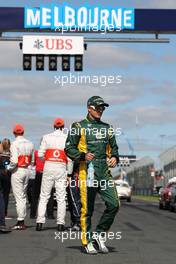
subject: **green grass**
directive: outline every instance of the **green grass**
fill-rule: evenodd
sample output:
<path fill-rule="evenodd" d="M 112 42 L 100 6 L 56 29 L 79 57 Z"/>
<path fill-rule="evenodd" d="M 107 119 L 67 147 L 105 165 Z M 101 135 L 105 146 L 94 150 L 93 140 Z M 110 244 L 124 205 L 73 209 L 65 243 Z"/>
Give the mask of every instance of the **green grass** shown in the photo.
<path fill-rule="evenodd" d="M 132 198 L 140 199 L 141 200 L 154 202 L 158 202 L 159 198 L 158 196 L 152 196 L 138 195 L 133 195 Z"/>

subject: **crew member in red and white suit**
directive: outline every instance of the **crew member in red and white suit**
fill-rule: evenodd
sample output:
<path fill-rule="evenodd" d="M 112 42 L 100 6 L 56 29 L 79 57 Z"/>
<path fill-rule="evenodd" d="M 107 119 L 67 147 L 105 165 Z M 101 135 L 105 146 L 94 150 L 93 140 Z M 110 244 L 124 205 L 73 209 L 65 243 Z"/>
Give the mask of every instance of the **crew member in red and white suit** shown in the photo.
<path fill-rule="evenodd" d="M 71 175 L 73 167 L 72 160 L 68 159 L 64 151 L 66 139 L 67 135 L 63 132 L 64 126 L 64 120 L 60 118 L 56 118 L 53 125 L 54 127 L 54 132 L 43 136 L 43 137 L 38 153 L 39 158 L 44 158 L 45 163 L 43 173 L 39 203 L 38 208 L 37 224 L 36 228 L 37 232 L 42 230 L 42 226 L 45 222 L 46 205 L 47 205 L 53 186 L 55 186 L 56 191 L 57 209 L 57 227 L 58 231 L 64 231 L 65 229 L 66 202 L 65 199 L 66 195 L 67 177 L 67 173 Z"/>
<path fill-rule="evenodd" d="M 20 124 L 16 124 L 14 128 L 13 129 L 13 133 L 15 137 L 15 139 L 12 143 L 10 149 L 10 163 L 11 164 L 7 165 L 6 169 L 12 172 L 11 181 L 12 189 L 15 199 L 16 203 L 17 217 L 17 222 L 13 229 L 18 230 L 22 230 L 26 229 L 26 227 L 24 223 L 24 221 L 26 214 L 26 206 L 27 186 L 28 182 L 30 173 L 29 166 L 33 165 L 34 159 L 34 147 L 32 143 L 28 140 L 24 138 L 24 127 Z"/>

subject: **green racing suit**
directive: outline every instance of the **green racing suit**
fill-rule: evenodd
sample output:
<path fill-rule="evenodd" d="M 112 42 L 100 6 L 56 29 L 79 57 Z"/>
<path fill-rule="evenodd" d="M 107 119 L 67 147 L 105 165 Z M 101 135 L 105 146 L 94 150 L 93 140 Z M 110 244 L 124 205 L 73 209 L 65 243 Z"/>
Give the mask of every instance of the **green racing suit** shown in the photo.
<path fill-rule="evenodd" d="M 73 124 L 67 138 L 65 150 L 68 157 L 79 162 L 79 182 L 81 201 L 82 206 L 81 211 L 81 218 L 80 220 L 82 232 L 82 243 L 85 247 L 92 239 L 91 224 L 91 218 L 93 213 L 96 194 L 98 191 L 105 204 L 106 208 L 96 228 L 96 233 L 101 233 L 109 230 L 119 209 L 119 201 L 118 196 L 107 162 L 107 158 L 115 157 L 119 161 L 118 147 L 116 141 L 113 129 L 110 125 L 99 120 L 93 120 L 88 117 L 83 120 Z M 90 152 L 95 155 L 92 161 L 94 172 L 94 179 L 96 183 L 91 186 L 87 184 L 89 162 L 85 161 L 85 154 Z"/>

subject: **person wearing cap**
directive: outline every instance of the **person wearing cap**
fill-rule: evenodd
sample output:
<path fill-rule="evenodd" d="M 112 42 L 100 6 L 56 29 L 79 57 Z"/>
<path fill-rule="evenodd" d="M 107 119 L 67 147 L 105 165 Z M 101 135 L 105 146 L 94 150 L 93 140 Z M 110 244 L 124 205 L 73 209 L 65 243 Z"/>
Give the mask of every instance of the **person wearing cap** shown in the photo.
<path fill-rule="evenodd" d="M 15 137 L 15 139 L 12 143 L 10 147 L 10 163 L 6 168 L 7 170 L 12 172 L 11 179 L 12 190 L 15 198 L 16 203 L 17 217 L 17 224 L 11 229 L 18 230 L 25 230 L 26 228 L 24 221 L 26 214 L 26 206 L 27 188 L 30 172 L 29 166 L 33 165 L 34 159 L 34 147 L 32 143 L 24 137 L 24 127 L 20 124 L 16 124 L 13 129 L 13 133 Z"/>
<path fill-rule="evenodd" d="M 119 201 L 117 192 L 112 180 L 112 178 L 109 167 L 115 167 L 119 160 L 118 148 L 113 130 L 113 128 L 108 124 L 101 121 L 101 118 L 104 111 L 109 105 L 99 96 L 92 96 L 87 103 L 88 113 L 86 118 L 79 122 L 73 123 L 72 127 L 67 138 L 65 150 L 68 157 L 75 161 L 79 161 L 79 181 L 81 200 L 82 207 L 81 210 L 81 218 L 80 218 L 82 233 L 81 237 L 85 253 L 92 254 L 97 254 L 98 252 L 95 246 L 94 242 L 96 242 L 100 252 L 105 253 L 109 251 L 105 244 L 104 235 L 110 228 L 119 209 Z M 91 220 L 93 213 L 96 194 L 98 191 L 105 203 L 106 208 L 95 230 L 94 234 L 92 234 L 91 225 Z M 106 188 L 101 188 L 101 181 L 106 182 Z M 111 179 L 111 185 L 109 183 Z"/>
<path fill-rule="evenodd" d="M 39 158 L 41 158 L 45 161 L 42 180 L 41 186 L 41 190 L 38 208 L 36 231 L 41 231 L 44 224 L 46 220 L 45 218 L 46 206 L 50 197 L 51 191 L 54 185 L 56 190 L 57 210 L 57 231 L 65 231 L 65 225 L 66 203 L 65 199 L 66 197 L 67 175 L 67 168 L 68 170 L 68 174 L 72 174 L 72 161 L 68 159 L 64 151 L 65 144 L 66 140 L 66 136 L 63 131 L 64 127 L 64 120 L 60 118 L 56 118 L 54 122 L 54 132 L 43 136 L 43 137 L 38 153 Z"/>

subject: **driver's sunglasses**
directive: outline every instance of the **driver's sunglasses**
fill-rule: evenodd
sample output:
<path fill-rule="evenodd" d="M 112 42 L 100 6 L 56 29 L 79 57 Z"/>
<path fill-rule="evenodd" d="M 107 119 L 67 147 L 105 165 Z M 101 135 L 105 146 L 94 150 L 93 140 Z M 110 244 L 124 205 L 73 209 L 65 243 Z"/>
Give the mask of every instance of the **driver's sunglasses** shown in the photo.
<path fill-rule="evenodd" d="M 92 109 L 98 112 L 100 111 L 104 111 L 105 110 L 105 106 L 92 106 L 94 105 L 90 106 Z"/>

